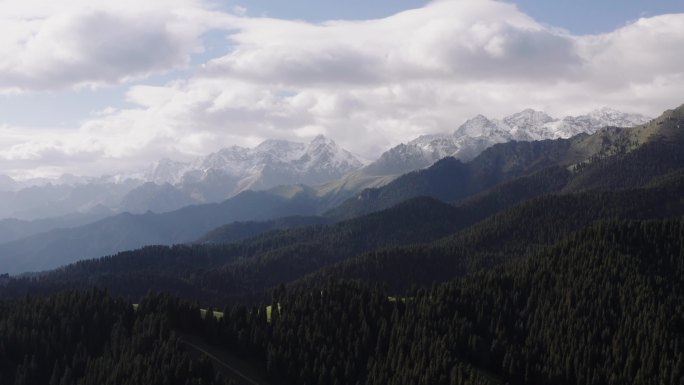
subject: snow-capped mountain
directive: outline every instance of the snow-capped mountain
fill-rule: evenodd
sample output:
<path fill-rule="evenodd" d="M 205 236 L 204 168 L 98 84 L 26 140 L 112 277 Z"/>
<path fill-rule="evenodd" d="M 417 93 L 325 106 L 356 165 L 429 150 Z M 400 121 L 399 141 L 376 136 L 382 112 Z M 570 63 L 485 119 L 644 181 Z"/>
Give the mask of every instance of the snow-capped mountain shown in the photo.
<path fill-rule="evenodd" d="M 562 119 L 556 119 L 543 112 L 527 109 L 498 120 L 478 115 L 462 124 L 452 134 L 425 135 L 395 147 L 382 154 L 379 159 L 366 167 L 365 171 L 370 174 L 377 175 L 400 174 L 428 166 L 445 156 L 452 156 L 465 161 L 472 159 L 487 148 L 495 144 L 511 141 L 527 141 L 566 138 L 582 133 L 591 134 L 605 126 L 630 127 L 649 122 L 649 118 L 636 114 L 629 114 L 607 108 L 602 108 L 585 115 L 575 116 L 568 116 Z"/>
<path fill-rule="evenodd" d="M 319 135 L 305 148 L 302 154 L 295 159 L 293 163 L 297 169 L 302 175 L 302 180 L 309 180 L 304 184 L 317 184 L 329 181 L 361 167 L 363 164 L 349 152 L 341 148 L 332 140 L 321 135 Z"/>
<path fill-rule="evenodd" d="M 584 115 L 556 119 L 542 112 L 528 109 L 501 119 L 492 119 L 479 115 L 465 122 L 452 133 L 422 136 L 386 151 L 376 161 L 365 167 L 349 152 L 341 148 L 332 140 L 322 136 L 316 137 L 309 144 L 280 140 L 267 140 L 253 148 L 233 146 L 196 159 L 184 162 L 166 159 L 158 161 L 148 169 L 124 174 L 95 177 L 84 177 L 65 175 L 57 179 L 36 179 L 16 181 L 6 176 L 0 176 L 0 195 L 4 198 L 0 208 L 0 218 L 7 217 L 30 219 L 64 215 L 71 213 L 87 213 L 101 208 L 115 212 L 169 211 L 192 203 L 219 202 L 247 189 L 263 190 L 280 185 L 306 184 L 312 186 L 319 185 L 317 195 L 338 194 L 334 199 L 340 200 L 359 189 L 385 184 L 395 176 L 428 166 L 442 158 L 451 156 L 468 161 L 492 145 L 513 140 L 524 141 L 565 138 L 581 133 L 592 133 L 604 126 L 633 126 L 649 121 L 646 117 L 603 108 Z"/>
<path fill-rule="evenodd" d="M 303 184 L 314 185 L 331 181 L 363 166 L 353 154 L 338 146 L 333 140 L 319 135 L 309 143 L 301 143 L 282 140 L 267 140 L 253 148 L 233 146 L 187 162 L 165 159 L 159 160 L 146 170 L 96 177 L 81 177 L 67 174 L 55 179 L 16 181 L 8 176 L 0 175 L 0 195 L 3 199 L 0 209 L 0 218 L 14 217 L 24 219 L 33 219 L 77 213 L 87 213 L 100 206 L 115 212 L 127 211 L 136 213 L 151 210 L 157 212 L 170 211 L 193 203 L 218 202 L 233 196 L 246 189 L 261 190 L 281 185 Z"/>
<path fill-rule="evenodd" d="M 543 112 L 530 109 L 526 109 L 518 113 L 513 114 L 504 118 L 501 123 L 505 130 L 510 131 L 510 134 L 520 140 L 535 140 L 546 139 L 549 134 L 548 124 L 555 121 L 555 119 Z"/>
<path fill-rule="evenodd" d="M 630 127 L 646 123 L 651 119 L 638 114 L 631 114 L 625 113 L 612 109 L 606 107 L 593 111 L 588 114 L 575 117 L 566 117 L 557 123 L 552 122 L 550 126 L 558 125 L 555 127 L 558 137 L 570 137 L 583 132 L 590 133 L 594 133 L 600 128 L 608 126 L 615 127 Z"/>
<path fill-rule="evenodd" d="M 260 190 L 284 184 L 320 184 L 339 177 L 362 166 L 362 164 L 354 155 L 340 147 L 332 140 L 321 135 L 316 137 L 309 144 L 280 140 L 267 140 L 253 148 L 234 146 L 223 149 L 190 162 L 178 162 L 166 159 L 158 162 L 144 174 L 145 181 L 159 185 L 170 184 L 190 195 L 194 201 L 203 202 L 221 200 L 227 198 L 247 189 Z"/>
<path fill-rule="evenodd" d="M 185 162 L 180 162 L 165 158 L 160 160 L 150 167 L 148 171 L 143 174 L 142 179 L 148 182 L 160 185 L 165 184 L 176 184 L 180 182 L 184 173 L 190 170 L 190 164 Z"/>

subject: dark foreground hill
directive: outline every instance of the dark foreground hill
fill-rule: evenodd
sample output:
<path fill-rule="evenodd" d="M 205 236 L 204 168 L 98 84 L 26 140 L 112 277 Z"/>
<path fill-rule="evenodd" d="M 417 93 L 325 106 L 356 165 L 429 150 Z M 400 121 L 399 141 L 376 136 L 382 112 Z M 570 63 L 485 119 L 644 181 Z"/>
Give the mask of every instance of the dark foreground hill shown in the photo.
<path fill-rule="evenodd" d="M 267 357 L 281 373 L 292 381 L 306 379 L 335 378 L 342 383 L 358 381 L 365 384 L 635 384 L 684 384 L 684 313 L 681 305 L 684 298 L 684 264 L 683 260 L 684 224 L 681 220 L 647 222 L 600 222 L 573 233 L 550 246 L 525 253 L 513 263 L 387 300 L 387 293 L 356 284 L 330 283 L 275 292 L 282 310 L 273 323 L 260 331 L 273 337 L 261 344 Z M 310 353 L 317 350 L 326 352 L 323 358 Z M 314 325 L 310 331 L 299 325 Z M 336 358 L 326 362 L 326 355 Z"/>
<path fill-rule="evenodd" d="M 416 285 L 421 286 L 443 281 L 511 261 L 528 252 L 557 242 L 570 233 L 600 220 L 613 219 L 637 219 L 676 218 L 684 215 L 684 173 L 678 172 L 655 181 L 645 188 L 616 191 L 596 191 L 573 194 L 549 195 L 530 200 L 498 213 L 470 227 L 432 243 L 376 250 L 344 261 L 322 270 L 307 278 L 317 282 L 325 282 L 332 277 L 354 279 L 385 284 L 396 291 L 402 291 Z"/>
<path fill-rule="evenodd" d="M 204 384 L 227 385 L 228 381 L 214 370 L 206 357 L 192 356 L 177 333 L 181 326 L 180 319 L 201 324 L 199 309 L 188 306 L 184 309 L 176 308 L 173 315 L 156 310 L 155 302 L 145 301 L 145 306 L 136 311 L 130 302 L 112 298 L 105 291 L 90 290 L 82 292 L 68 291 L 42 298 L 27 298 L 17 301 L 0 303 L 0 384 L 30 385 L 35 384 L 105 384 L 109 385 L 146 384 Z"/>
<path fill-rule="evenodd" d="M 684 261 L 684 221 L 677 219 L 656 221 L 601 221 L 569 234 L 553 244 L 522 253 L 510 263 L 433 286 L 399 294 L 355 281 L 332 280 L 325 283 L 278 288 L 272 292 L 271 307 L 237 305 L 224 309 L 218 319 L 209 311 L 204 319 L 198 308 L 166 296 L 145 298 L 136 313 L 128 303 L 114 301 L 102 293 L 62 295 L 45 300 L 28 298 L 18 302 L 0 302 L 0 330 L 5 338 L 0 346 L 0 378 L 20 384 L 53 382 L 52 377 L 69 380 L 127 383 L 154 383 L 156 378 L 189 383 L 221 383 L 209 365 L 192 364 L 186 349 L 178 343 L 177 331 L 203 336 L 216 347 L 260 363 L 275 384 L 461 384 L 465 385 L 488 384 L 684 384 Z M 59 333 L 54 324 L 33 330 L 56 316 L 65 333 Z"/>

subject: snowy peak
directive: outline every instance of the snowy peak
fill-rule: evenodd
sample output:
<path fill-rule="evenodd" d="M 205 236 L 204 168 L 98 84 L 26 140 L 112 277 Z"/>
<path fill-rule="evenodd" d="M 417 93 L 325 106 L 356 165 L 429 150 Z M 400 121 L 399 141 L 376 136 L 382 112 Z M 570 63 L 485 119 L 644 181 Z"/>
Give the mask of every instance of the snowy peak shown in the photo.
<path fill-rule="evenodd" d="M 335 145 L 334 141 L 321 134 L 319 134 L 310 142 L 310 146 L 333 145 Z"/>
<path fill-rule="evenodd" d="M 593 134 L 599 129 L 606 126 L 617 127 L 631 127 L 649 122 L 650 118 L 637 114 L 631 114 L 625 113 L 612 109 L 604 107 L 593 111 L 586 115 L 572 116 L 567 116 L 555 127 L 559 137 L 570 137 L 582 133 L 586 133 Z"/>
<path fill-rule="evenodd" d="M 254 148 L 254 152 L 262 154 L 269 154 L 285 162 L 290 162 L 295 160 L 300 157 L 307 147 L 304 143 L 294 142 L 283 140 L 270 139 L 264 141 Z"/>
<path fill-rule="evenodd" d="M 249 159 L 252 155 L 253 150 L 238 146 L 230 146 L 232 147 L 224 148 L 215 153 L 211 154 L 204 158 L 203 163 L 207 168 L 219 168 L 231 163 L 244 161 Z"/>
<path fill-rule="evenodd" d="M 174 161 L 166 158 L 160 160 L 154 164 L 152 166 L 144 175 L 144 180 L 160 185 L 167 184 L 175 184 L 179 182 L 190 165 L 187 163 Z"/>
<path fill-rule="evenodd" d="M 407 146 L 416 148 L 421 151 L 424 157 L 431 158 L 438 157 L 440 158 L 451 155 L 456 150 L 453 138 L 451 135 L 441 135 L 423 135 L 409 142 Z"/>
<path fill-rule="evenodd" d="M 479 137 L 490 138 L 497 143 L 506 140 L 536 140 L 566 138 L 582 133 L 593 133 L 604 126 L 631 127 L 648 122 L 649 118 L 636 114 L 629 114 L 608 108 L 602 108 L 585 115 L 575 116 L 567 116 L 561 120 L 554 118 L 543 112 L 529 109 L 505 117 L 500 121 L 479 115 L 467 121 L 455 131 L 454 136 L 474 138 Z"/>
<path fill-rule="evenodd" d="M 414 170 L 429 166 L 438 155 L 437 146 L 431 147 L 435 144 L 432 136 L 423 136 L 406 144 L 402 143 L 392 148 L 381 155 L 379 159 L 364 168 L 366 174 L 379 176 L 384 175 L 399 175 Z M 454 148 L 450 146 L 446 152 L 450 154 Z"/>
<path fill-rule="evenodd" d="M 592 111 L 588 115 L 591 120 L 603 126 L 630 127 L 646 123 L 651 119 L 642 115 L 625 113 L 604 106 L 603 108 Z"/>
<path fill-rule="evenodd" d="M 540 111 L 529 109 L 507 116 L 500 120 L 491 119 L 479 114 L 466 121 L 451 134 L 424 135 L 405 144 L 401 144 L 385 152 L 377 161 L 365 168 L 370 173 L 380 175 L 398 174 L 429 166 L 438 160 L 447 156 L 452 156 L 465 161 L 470 160 L 492 145 L 513 140 L 526 141 L 566 138 L 582 133 L 593 133 L 606 126 L 632 127 L 647 122 L 649 118 L 635 114 L 628 114 L 608 108 L 603 108 L 587 114 L 574 117 L 570 116 L 560 120 Z"/>
<path fill-rule="evenodd" d="M 339 172 L 346 173 L 361 167 L 362 163 L 349 152 L 338 146 L 333 140 L 321 135 L 319 135 L 310 143 L 297 163 L 303 172 L 328 172 L 337 173 Z"/>
<path fill-rule="evenodd" d="M 543 126 L 544 124 L 557 120 L 543 112 L 530 109 L 526 109 L 518 113 L 513 114 L 504 118 L 502 122 L 512 129 L 527 129 L 533 127 Z"/>
<path fill-rule="evenodd" d="M 489 119 L 482 115 L 478 115 L 468 120 L 463 124 L 454 132 L 454 136 L 459 137 L 465 136 L 466 137 L 474 137 L 490 135 L 500 130 L 498 122 Z"/>
<path fill-rule="evenodd" d="M 288 183 L 320 184 L 335 179 L 362 166 L 361 162 L 349 152 L 341 148 L 332 140 L 323 136 L 317 136 L 309 144 L 282 140 L 269 139 L 252 148 L 236 146 L 227 147 L 203 157 L 198 158 L 189 163 L 177 162 L 166 159 L 157 162 L 145 175 L 145 181 L 157 184 L 169 183 L 202 201 L 210 201 L 223 199 L 247 189 L 265 189 Z"/>
<path fill-rule="evenodd" d="M 316 185 L 322 184 L 337 179 L 350 172 L 360 168 L 364 165 L 349 152 L 340 147 L 333 141 L 329 139 L 321 137 L 317 137 L 308 147 L 304 155 L 295 163 L 302 177 L 298 182 L 303 184 Z"/>
<path fill-rule="evenodd" d="M 332 140 L 322 135 L 318 135 L 312 140 L 306 148 L 305 152 L 301 157 L 316 157 L 325 156 L 326 154 L 339 152 L 340 150 L 336 143 Z"/>
<path fill-rule="evenodd" d="M 526 141 L 547 139 L 556 137 L 552 133 L 550 128 L 553 122 L 558 120 L 543 112 L 531 109 L 527 109 L 517 113 L 505 117 L 502 121 L 503 125 L 513 140 L 519 140 Z"/>

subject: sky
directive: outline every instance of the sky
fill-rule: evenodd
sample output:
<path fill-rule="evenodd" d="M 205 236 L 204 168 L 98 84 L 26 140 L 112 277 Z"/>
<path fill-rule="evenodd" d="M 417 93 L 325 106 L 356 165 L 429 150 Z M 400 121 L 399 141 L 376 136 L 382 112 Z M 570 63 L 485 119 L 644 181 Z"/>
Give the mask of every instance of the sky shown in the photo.
<path fill-rule="evenodd" d="M 387 1 L 272 0 L 214 1 L 209 0 L 119 1 L 83 0 L 0 0 L 0 173 L 16 178 L 55 177 L 63 173 L 94 176 L 143 169 L 161 158 L 190 159 L 233 145 L 252 146 L 267 138 L 306 141 L 321 133 L 368 161 L 390 147 L 423 134 L 451 132 L 469 118 L 481 113 L 494 119 L 531 107 L 558 117 L 581 114 L 605 106 L 653 117 L 684 102 L 684 1 L 586 0 L 534 0 L 500 1 L 487 0 Z"/>

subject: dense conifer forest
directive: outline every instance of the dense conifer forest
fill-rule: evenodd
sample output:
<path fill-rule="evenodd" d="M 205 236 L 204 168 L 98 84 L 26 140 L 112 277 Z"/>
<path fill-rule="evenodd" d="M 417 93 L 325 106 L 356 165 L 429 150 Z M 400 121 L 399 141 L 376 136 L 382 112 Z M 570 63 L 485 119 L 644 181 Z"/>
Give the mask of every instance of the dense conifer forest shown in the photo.
<path fill-rule="evenodd" d="M 0 327 L 3 339 L 0 351 L 4 383 L 96 383 L 223 383 L 207 360 L 193 360 L 183 347 L 176 331 L 202 336 L 215 345 L 257 361 L 275 382 L 291 384 L 624 384 L 684 384 L 684 229 L 684 220 L 597 222 L 549 246 L 529 252 L 514 262 L 430 287 L 415 288 L 399 295 L 377 285 L 331 279 L 322 284 L 300 284 L 275 288 L 270 303 L 222 308 L 224 317 L 202 316 L 197 306 L 167 295 L 145 297 L 135 310 L 130 302 L 118 300 L 99 290 L 69 291 L 46 298 L 32 297 L 2 303 Z"/>
<path fill-rule="evenodd" d="M 206 359 L 193 359 L 183 347 L 180 339 L 175 335 L 173 324 L 167 315 L 162 312 L 136 312 L 130 302 L 111 297 L 107 292 L 99 290 L 66 291 L 46 297 L 26 297 L 19 300 L 0 303 L 0 384 L 36 384 L 57 385 L 80 384 L 227 384 L 226 380 L 218 375 Z M 196 313 L 199 319 L 199 309 Z"/>

